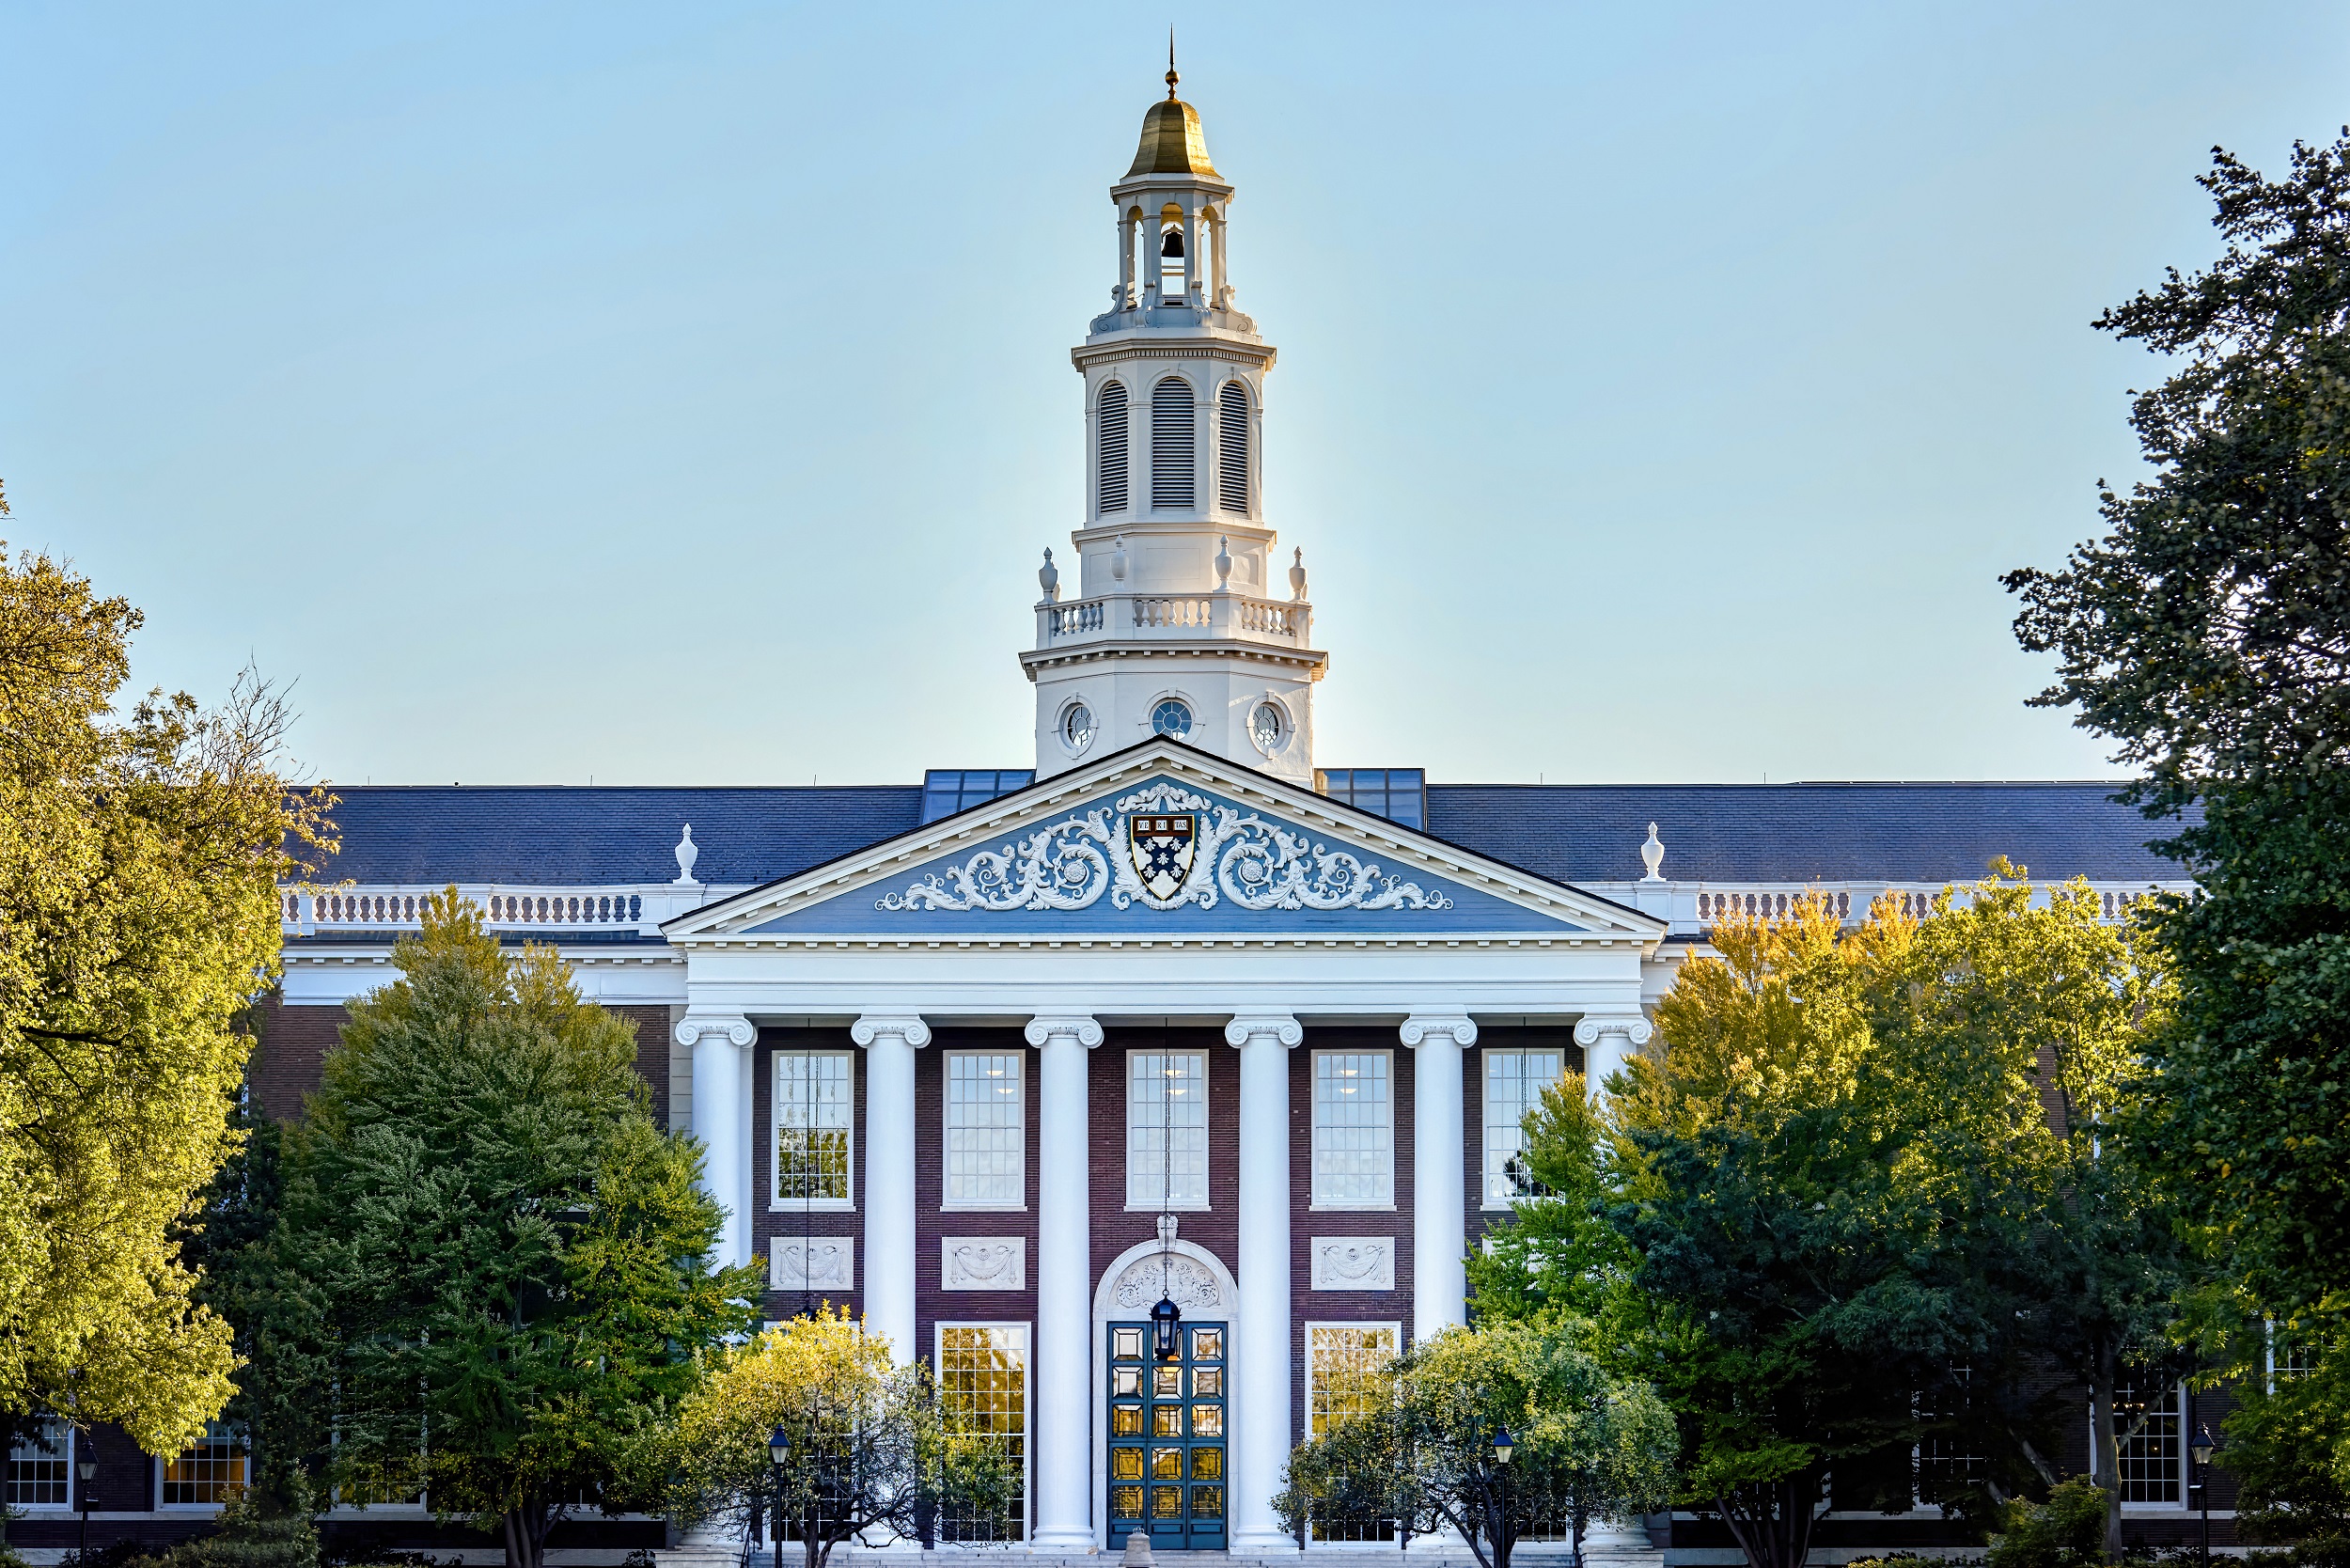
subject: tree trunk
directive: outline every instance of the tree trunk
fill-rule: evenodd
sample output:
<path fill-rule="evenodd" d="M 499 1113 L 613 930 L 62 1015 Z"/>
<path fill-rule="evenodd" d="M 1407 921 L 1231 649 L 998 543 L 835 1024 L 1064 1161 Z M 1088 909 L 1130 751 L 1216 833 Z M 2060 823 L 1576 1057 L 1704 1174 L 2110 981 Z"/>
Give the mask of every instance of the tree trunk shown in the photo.
<path fill-rule="evenodd" d="M 2110 1344 L 2100 1345 L 2092 1380 L 2092 1427 L 2091 1480 L 2107 1493 L 2107 1518 L 2105 1533 L 2105 1558 L 2109 1562 L 2118 1562 L 2122 1556 L 2119 1456 L 2115 1403 L 2119 1369 Z"/>
<path fill-rule="evenodd" d="M 1750 1568 L 1804 1568 L 1816 1514 L 1820 1478 L 1816 1469 L 1808 1469 L 1774 1482 L 1743 1485 L 1716 1497 L 1716 1508 L 1731 1529 Z"/>

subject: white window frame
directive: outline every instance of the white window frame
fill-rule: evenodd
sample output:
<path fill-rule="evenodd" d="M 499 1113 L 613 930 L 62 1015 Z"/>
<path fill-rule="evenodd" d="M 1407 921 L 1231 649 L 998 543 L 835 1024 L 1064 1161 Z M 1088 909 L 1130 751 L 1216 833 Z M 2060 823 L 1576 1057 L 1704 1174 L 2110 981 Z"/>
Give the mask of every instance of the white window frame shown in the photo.
<path fill-rule="evenodd" d="M 155 1456 L 150 1465 L 155 1512 L 217 1514 L 225 1504 L 219 1502 L 165 1502 L 164 1497 L 167 1471 L 178 1456 Z M 232 1484 L 249 1488 L 252 1477 L 249 1436 L 240 1435 L 244 1450 L 239 1461 L 239 1477 Z M 215 1420 L 208 1423 L 198 1441 L 212 1435 L 216 1427 L 235 1431 L 231 1424 Z"/>
<path fill-rule="evenodd" d="M 1554 1082 L 1564 1081 L 1568 1074 L 1566 1051 L 1563 1044 L 1555 1048 L 1530 1047 L 1502 1047 L 1483 1049 L 1478 1070 L 1480 1076 L 1480 1123 L 1479 1137 L 1479 1162 L 1480 1209 L 1489 1213 L 1509 1213 L 1514 1209 L 1515 1197 L 1497 1199 L 1493 1194 L 1494 1171 L 1491 1165 L 1494 1100 L 1492 1093 L 1492 1064 L 1501 1057 L 1522 1057 L 1531 1054 L 1557 1054 L 1560 1062 L 1560 1074 Z M 1524 1108 L 1528 1112 L 1535 1107 L 1530 1104 Z"/>
<path fill-rule="evenodd" d="M 1132 1213 L 1210 1212 L 1213 1207 L 1213 1105 L 1211 1088 L 1212 1053 L 1208 1050 L 1179 1047 L 1132 1047 L 1126 1052 L 1122 1095 L 1125 1102 L 1125 1210 Z M 1178 1200 L 1168 1193 L 1166 1203 L 1136 1200 L 1136 1182 L 1138 1157 L 1134 1136 L 1136 1130 L 1152 1124 L 1135 1121 L 1134 1065 L 1136 1057 L 1191 1057 L 1198 1059 L 1202 1130 L 1205 1138 L 1200 1197 Z M 1145 1172 L 1155 1180 L 1159 1171 Z"/>
<path fill-rule="evenodd" d="M 1395 1212 L 1395 1116 L 1397 1090 L 1393 1049 L 1383 1048 L 1314 1050 L 1308 1062 L 1308 1090 L 1309 1137 L 1308 1179 L 1309 1184 L 1309 1212 Z M 1323 1129 L 1319 1118 L 1320 1060 L 1333 1057 L 1377 1057 L 1385 1059 L 1386 1166 L 1384 1184 L 1385 1197 L 1371 1199 L 1324 1198 L 1321 1186 L 1320 1152 Z"/>
<path fill-rule="evenodd" d="M 1314 1336 L 1317 1330 L 1386 1331 L 1391 1338 L 1395 1355 L 1399 1356 L 1403 1353 L 1402 1323 L 1393 1320 L 1364 1321 L 1358 1320 L 1313 1320 L 1303 1324 L 1300 1346 L 1305 1375 L 1303 1412 L 1306 1436 L 1311 1437 L 1315 1408 L 1315 1372 Z"/>
<path fill-rule="evenodd" d="M 74 1500 L 81 1485 L 75 1466 L 78 1432 L 72 1424 L 60 1418 L 51 1416 L 41 1418 L 44 1425 L 53 1423 L 63 1430 L 65 1436 L 62 1458 L 65 1466 L 66 1500 L 61 1502 L 8 1503 L 11 1509 L 28 1513 L 69 1513 L 74 1511 Z M 0 1498 L 5 1498 L 6 1488 L 0 1485 Z M 14 1464 L 13 1448 L 8 1457 L 9 1463 Z"/>
<path fill-rule="evenodd" d="M 2176 1472 L 2173 1478 L 2178 1493 L 2176 1500 L 2156 1502 L 2123 1500 L 2120 1509 L 2126 1514 L 2166 1515 L 2182 1514 L 2189 1512 L 2189 1483 L 2192 1478 L 2188 1449 L 2192 1435 L 2189 1426 L 2189 1404 L 2186 1384 L 2182 1381 L 2170 1385 L 2171 1407 L 2180 1421 Z M 2092 1451 L 2096 1436 L 2093 1417 L 2090 1424 Z"/>
<path fill-rule="evenodd" d="M 934 1323 L 932 1367 L 944 1374 L 944 1331 L 950 1328 L 1017 1329 L 1022 1333 L 1023 1408 L 1022 1443 L 1023 1460 L 1023 1512 L 1021 1540 L 1024 1544 L 1031 1538 L 1035 1530 L 1036 1497 L 1034 1479 L 1036 1389 L 1035 1364 L 1035 1335 L 1032 1324 L 1026 1320 L 941 1320 Z M 987 1549 L 974 1545 L 964 1549 Z"/>
<path fill-rule="evenodd" d="M 771 1050 L 770 1102 L 767 1132 L 770 1148 L 770 1212 L 844 1212 L 855 1209 L 856 1136 L 855 1121 L 858 1087 L 854 1051 L 778 1047 Z M 845 1129 L 847 1141 L 844 1167 L 845 1196 L 838 1198 L 789 1198 L 782 1195 L 780 1118 L 783 1061 L 789 1057 L 837 1058 L 847 1062 L 848 1113 Z"/>
<path fill-rule="evenodd" d="M 940 1175 L 941 1212 L 1018 1212 L 1026 1210 L 1026 1110 L 1027 1080 L 1026 1053 L 1019 1048 L 991 1049 L 972 1048 L 948 1051 L 942 1055 L 940 1105 L 942 1136 Z M 953 1065 L 957 1059 L 971 1058 L 1004 1058 L 1013 1062 L 1018 1090 L 1012 1097 L 1017 1138 L 1016 1197 L 1009 1200 L 953 1199 L 948 1192 L 953 1178 L 954 1134 Z"/>

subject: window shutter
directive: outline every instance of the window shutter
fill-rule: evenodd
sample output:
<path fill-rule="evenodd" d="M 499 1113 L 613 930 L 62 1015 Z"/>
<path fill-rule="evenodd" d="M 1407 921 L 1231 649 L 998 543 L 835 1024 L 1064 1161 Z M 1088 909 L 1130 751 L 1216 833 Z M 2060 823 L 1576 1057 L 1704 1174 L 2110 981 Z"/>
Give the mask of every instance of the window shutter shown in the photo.
<path fill-rule="evenodd" d="M 1112 381 L 1104 386 L 1097 409 L 1099 513 L 1105 514 L 1123 511 L 1128 504 L 1128 393 L 1121 383 Z"/>
<path fill-rule="evenodd" d="M 1249 439 L 1248 400 L 1246 389 L 1239 382 L 1227 382 L 1219 393 L 1219 449 L 1218 494 L 1220 508 L 1229 512 L 1248 513 L 1248 443 Z"/>
<path fill-rule="evenodd" d="M 1153 388 L 1152 444 L 1152 503 L 1155 508 L 1190 509 L 1195 505 L 1195 445 L 1193 392 L 1189 384 L 1180 378 L 1169 376 Z"/>

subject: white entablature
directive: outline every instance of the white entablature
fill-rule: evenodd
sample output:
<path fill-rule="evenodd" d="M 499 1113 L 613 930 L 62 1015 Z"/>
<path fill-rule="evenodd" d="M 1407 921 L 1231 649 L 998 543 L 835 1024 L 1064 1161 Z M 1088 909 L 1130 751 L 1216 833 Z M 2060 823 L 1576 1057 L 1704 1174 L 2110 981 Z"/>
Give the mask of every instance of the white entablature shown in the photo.
<path fill-rule="evenodd" d="M 1301 782 L 1312 779 L 1311 687 L 1326 669 L 1326 655 L 1313 648 L 1301 553 L 1283 558 L 1276 533 L 1262 520 L 1260 478 L 1264 379 L 1277 355 L 1233 302 L 1226 241 L 1232 188 L 1211 165 L 1196 111 L 1174 97 L 1171 70 L 1168 98 L 1148 111 L 1134 165 L 1113 187 L 1118 271 L 1110 310 L 1095 318 L 1072 360 L 1085 380 L 1086 517 L 1072 536 L 1073 556 L 1041 568 L 1036 642 L 1021 660 L 1037 691 L 1036 771 L 1047 777 L 1155 734 L 1169 734 L 1205 751 Z"/>

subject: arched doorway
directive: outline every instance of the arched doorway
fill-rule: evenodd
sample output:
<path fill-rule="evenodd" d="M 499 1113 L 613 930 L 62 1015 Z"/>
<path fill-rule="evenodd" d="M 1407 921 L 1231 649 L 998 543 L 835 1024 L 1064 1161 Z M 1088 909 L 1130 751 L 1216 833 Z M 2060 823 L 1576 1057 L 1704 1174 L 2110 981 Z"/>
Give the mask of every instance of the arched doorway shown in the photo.
<path fill-rule="evenodd" d="M 1148 1242 L 1128 1249 L 1110 1263 L 1098 1280 L 1092 1310 L 1092 1521 L 1098 1542 L 1105 1547 L 1122 1546 L 1124 1539 L 1110 1540 L 1109 1458 L 1113 1377 L 1112 1327 L 1145 1321 L 1163 1290 L 1177 1303 L 1187 1325 L 1218 1327 L 1220 1358 L 1187 1357 L 1181 1369 L 1179 1397 L 1188 1401 L 1198 1371 L 1230 1366 L 1232 1332 L 1238 1313 L 1238 1293 L 1230 1271 L 1216 1255 L 1197 1244 L 1177 1240 Z M 1159 1445 L 1183 1449 L 1182 1485 L 1192 1485 L 1193 1450 L 1224 1443 L 1214 1461 L 1227 1476 L 1232 1473 L 1229 1435 L 1204 1443 L 1192 1433 L 1187 1417 L 1182 1442 Z M 1229 1402 L 1237 1396 L 1221 1377 L 1217 1421 L 1227 1435 L 1233 1430 Z M 1217 1501 L 1228 1520 L 1230 1513 L 1230 1483 L 1212 1479 L 1199 1482 L 1227 1488 Z M 1116 1403 L 1150 1410 L 1148 1394 Z M 1187 1515 L 1192 1497 L 1187 1490 L 1183 1499 Z"/>

